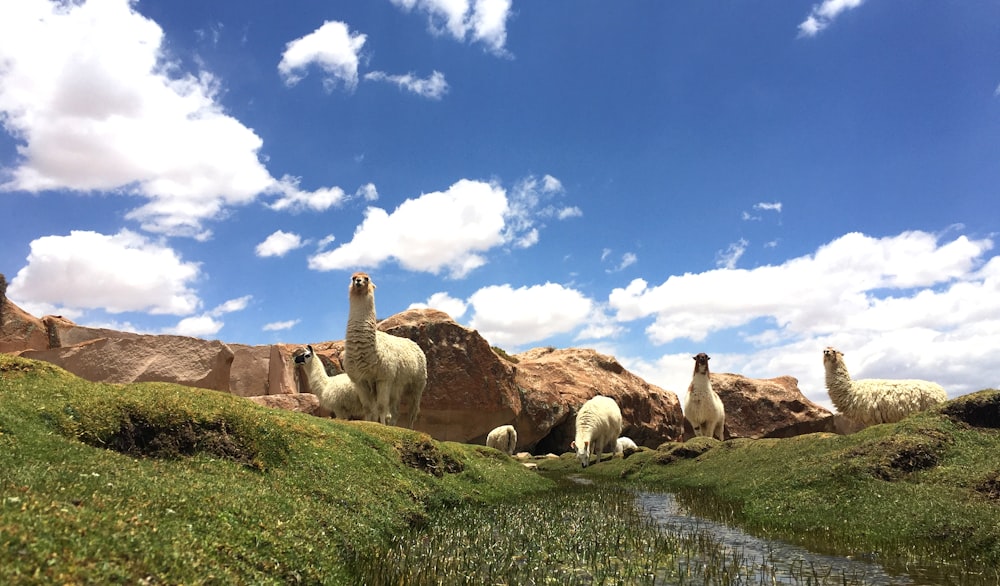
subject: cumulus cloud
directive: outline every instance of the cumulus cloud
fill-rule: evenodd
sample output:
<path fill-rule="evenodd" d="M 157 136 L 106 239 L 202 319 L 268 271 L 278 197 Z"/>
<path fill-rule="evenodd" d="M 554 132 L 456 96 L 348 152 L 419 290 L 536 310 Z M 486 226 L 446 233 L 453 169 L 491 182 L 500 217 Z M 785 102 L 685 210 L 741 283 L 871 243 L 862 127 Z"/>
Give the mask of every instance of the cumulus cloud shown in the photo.
<path fill-rule="evenodd" d="M 712 333 L 743 326 L 762 320 L 773 324 L 773 338 L 784 341 L 819 336 L 829 336 L 847 329 L 862 336 L 883 335 L 887 332 L 928 328 L 940 332 L 1000 318 L 1000 296 L 996 296 L 999 259 L 995 258 L 978 271 L 984 253 L 993 247 L 991 239 L 975 240 L 962 236 L 943 244 L 936 235 L 914 230 L 890 237 L 876 238 L 857 233 L 847 234 L 819 248 L 814 254 L 789 260 L 781 265 L 760 267 L 752 270 L 722 269 L 670 277 L 663 283 L 652 287 L 643 279 L 633 280 L 627 287 L 613 289 L 608 302 L 620 322 L 655 316 L 655 322 L 645 330 L 652 342 L 659 344 L 681 339 L 702 342 Z"/>
<path fill-rule="evenodd" d="M 452 297 L 447 292 L 439 292 L 434 294 L 424 303 L 417 303 L 411 304 L 410 309 L 419 308 L 430 308 L 445 312 L 454 319 L 457 320 L 463 316 L 467 310 L 468 304 L 463 300 Z"/>
<path fill-rule="evenodd" d="M 300 323 L 301 320 L 295 319 L 296 320 L 291 320 L 276 322 L 272 322 L 264 325 L 262 328 L 263 331 L 280 331 L 287 330 L 291 329 Z"/>
<path fill-rule="evenodd" d="M 844 11 L 856 8 L 862 4 L 865 0 L 825 0 L 821 3 L 813 6 L 811 11 L 807 18 L 799 25 L 799 37 L 813 37 L 826 28 Z"/>
<path fill-rule="evenodd" d="M 307 191 L 300 189 L 300 179 L 286 175 L 276 183 L 272 191 L 280 196 L 267 206 L 276 211 L 287 211 L 295 213 L 308 210 L 321 212 L 343 204 L 347 199 L 345 192 L 339 187 L 320 188 L 314 191 Z"/>
<path fill-rule="evenodd" d="M 493 345 L 521 346 L 559 334 L 568 333 L 588 322 L 594 311 L 595 303 L 579 291 L 552 283 L 515 288 L 509 285 L 489 286 L 476 291 L 468 301 L 474 312 L 469 326 L 479 331 L 481 335 Z"/>
<path fill-rule="evenodd" d="M 194 337 L 204 337 L 216 335 L 224 326 L 224 322 L 218 319 L 225 314 L 244 310 L 252 299 L 252 296 L 249 295 L 229 300 L 210 310 L 200 315 L 187 317 L 179 321 L 177 325 L 169 328 L 165 328 L 162 333 Z"/>
<path fill-rule="evenodd" d="M 480 42 L 495 54 L 506 55 L 506 24 L 511 14 L 511 0 L 473 0 L 469 1 L 437 0 L 391 0 L 393 4 L 407 11 L 418 10 L 428 14 L 430 30 L 437 35 L 447 34 L 460 41 Z"/>
<path fill-rule="evenodd" d="M 217 101 L 218 83 L 208 72 L 182 73 L 178 64 L 168 61 L 161 27 L 133 10 L 130 0 L 114 0 L 60 3 L 39 0 L 0 3 L 0 118 L 6 131 L 19 141 L 19 161 L 0 188 L 5 191 L 37 192 L 61 189 L 83 192 L 108 191 L 139 195 L 148 201 L 126 216 L 141 223 L 144 230 L 171 235 L 206 238 L 211 234 L 202 224 L 223 214 L 228 206 L 247 204 L 275 183 L 258 158 L 263 141 L 249 128 L 225 113 Z"/>
<path fill-rule="evenodd" d="M 323 25 L 311 33 L 287 43 L 278 68 L 279 72 L 287 85 L 295 85 L 304 77 L 310 66 L 314 65 L 324 72 L 323 83 L 325 88 L 329 91 L 341 85 L 351 91 L 357 86 L 360 53 L 366 41 L 366 35 L 359 33 L 351 33 L 347 24 L 337 21 L 326 21 Z"/>
<path fill-rule="evenodd" d="M 400 88 L 425 98 L 437 100 L 442 98 L 449 88 L 444 75 L 438 71 L 434 71 L 429 78 L 419 78 L 411 73 L 399 75 L 391 75 L 381 71 L 368 72 L 364 77 L 367 80 L 388 82 L 396 85 Z"/>
<path fill-rule="evenodd" d="M 202 303 L 192 286 L 201 274 L 197 263 L 183 261 L 178 253 L 172 249 L 128 230 L 124 230 L 112 236 L 89 231 L 73 231 L 67 236 L 45 236 L 31 242 L 26 266 L 21 269 L 10 283 L 7 295 L 24 309 L 35 315 L 57 312 L 67 315 L 78 315 L 86 309 L 102 309 L 110 313 L 138 311 L 160 314 L 185 315 L 197 311 Z"/>
<path fill-rule="evenodd" d="M 433 192 L 405 201 L 391 213 L 376 207 L 367 208 L 363 222 L 356 230 L 351 241 L 331 250 L 318 253 L 309 259 L 309 267 L 316 270 L 346 269 L 356 267 L 374 267 L 393 258 L 406 269 L 437 274 L 446 270 L 452 278 L 461 278 L 487 262 L 484 252 L 505 245 L 524 247 L 537 243 L 539 236 L 538 219 L 554 215 L 553 209 L 543 205 L 545 197 L 554 187 L 551 181 L 531 179 L 520 182 L 510 195 L 498 184 L 464 179 L 457 182 L 444 192 Z"/>
<path fill-rule="evenodd" d="M 298 234 L 277 230 L 256 246 L 255 251 L 257 256 L 262 257 L 283 256 L 292 250 L 302 247 L 305 243 Z"/>

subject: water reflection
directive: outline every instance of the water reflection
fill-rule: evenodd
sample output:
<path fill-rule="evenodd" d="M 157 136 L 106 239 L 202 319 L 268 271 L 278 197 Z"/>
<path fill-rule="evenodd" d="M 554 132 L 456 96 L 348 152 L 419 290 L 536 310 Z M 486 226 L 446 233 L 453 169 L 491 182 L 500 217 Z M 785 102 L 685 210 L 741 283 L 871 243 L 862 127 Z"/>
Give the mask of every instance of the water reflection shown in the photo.
<path fill-rule="evenodd" d="M 697 557 L 685 562 L 690 566 L 684 569 L 691 576 L 696 576 L 719 564 L 719 558 L 731 560 L 733 568 L 739 568 L 742 575 L 735 583 L 788 585 L 817 584 L 862 584 L 876 586 L 912 585 L 933 586 L 942 583 L 935 581 L 923 581 L 907 575 L 892 575 L 877 563 L 833 555 L 819 554 L 798 546 L 775 540 L 760 539 L 735 528 L 692 515 L 671 494 L 638 492 L 636 496 L 637 506 L 648 514 L 661 526 L 671 531 L 705 536 L 717 540 L 721 549 L 711 560 Z"/>

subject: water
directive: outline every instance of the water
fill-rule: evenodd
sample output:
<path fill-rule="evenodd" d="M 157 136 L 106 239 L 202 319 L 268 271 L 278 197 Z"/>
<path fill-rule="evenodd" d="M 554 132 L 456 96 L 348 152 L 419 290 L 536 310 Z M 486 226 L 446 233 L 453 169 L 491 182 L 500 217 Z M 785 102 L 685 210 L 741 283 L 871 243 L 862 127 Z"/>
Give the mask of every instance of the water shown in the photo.
<path fill-rule="evenodd" d="M 967 584 L 975 581 L 937 576 L 894 574 L 872 560 L 817 553 L 802 547 L 776 540 L 759 538 L 732 527 L 692 515 L 672 494 L 644 492 L 636 492 L 637 506 L 666 530 L 684 534 L 701 535 L 708 540 L 717 540 L 718 549 L 709 548 L 710 553 L 700 555 L 686 561 L 686 572 L 692 577 L 704 577 L 706 583 L 719 583 L 702 574 L 710 569 L 728 565 L 730 576 L 724 583 L 753 585 L 758 584 L 800 586 L 806 584 L 817 585 L 850 584 L 880 586 L 910 585 L 915 586 L 938 586 L 946 584 Z"/>

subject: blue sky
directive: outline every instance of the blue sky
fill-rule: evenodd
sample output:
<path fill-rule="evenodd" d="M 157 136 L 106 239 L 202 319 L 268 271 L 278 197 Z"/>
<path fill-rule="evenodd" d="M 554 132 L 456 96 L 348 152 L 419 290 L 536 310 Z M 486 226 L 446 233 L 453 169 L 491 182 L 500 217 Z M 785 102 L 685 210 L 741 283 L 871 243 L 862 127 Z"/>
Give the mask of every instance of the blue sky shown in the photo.
<path fill-rule="evenodd" d="M 435 306 L 511 353 L 539 346 L 590 347 L 617 357 L 628 369 L 683 397 L 697 351 L 710 353 L 713 370 L 756 377 L 795 376 L 806 396 L 828 406 L 820 351 L 830 344 L 842 350 L 855 377 L 928 378 L 942 383 L 952 396 L 1000 384 L 1000 259 L 996 251 L 1000 173 L 1000 3 L 869 0 L 611 3 L 590 1 L 396 0 L 293 2 L 162 0 L 17 1 L 0 3 L 0 199 L 6 212 L 0 234 L 0 271 L 8 277 L 8 296 L 34 315 L 61 314 L 81 324 L 152 333 L 174 333 L 248 344 L 307 343 L 344 338 L 348 278 L 357 269 L 373 275 L 380 318 L 417 306 Z"/>

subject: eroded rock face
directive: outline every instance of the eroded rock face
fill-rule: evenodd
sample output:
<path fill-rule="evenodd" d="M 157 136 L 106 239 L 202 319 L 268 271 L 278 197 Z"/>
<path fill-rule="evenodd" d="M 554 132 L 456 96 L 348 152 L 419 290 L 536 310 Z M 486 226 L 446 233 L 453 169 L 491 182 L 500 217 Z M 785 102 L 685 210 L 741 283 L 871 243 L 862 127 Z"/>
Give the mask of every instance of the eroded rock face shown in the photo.
<path fill-rule="evenodd" d="M 413 309 L 394 315 L 378 324 L 379 330 L 413 340 L 423 349 L 427 358 L 428 380 L 420 406 L 420 414 L 415 427 L 439 440 L 485 444 L 485 436 L 497 426 L 514 422 L 522 410 L 521 397 L 515 382 L 513 365 L 496 354 L 485 340 L 475 331 L 459 325 L 444 312 L 431 309 Z M 527 444 L 521 439 L 519 430 L 519 447 Z"/>
<path fill-rule="evenodd" d="M 565 349 L 537 348 L 517 355 L 517 383 L 523 389 L 526 408 L 516 423 L 520 440 L 522 433 L 529 435 L 528 446 L 537 442 L 536 451 L 561 453 L 569 450 L 575 434 L 575 414 L 585 401 L 599 394 L 614 398 L 621 409 L 624 424 L 622 434 L 631 438 L 640 446 L 655 447 L 666 441 L 680 440 L 683 432 L 683 415 L 677 395 L 648 383 L 625 369 L 616 359 L 589 349 Z"/>
<path fill-rule="evenodd" d="M 794 377 L 786 376 L 769 379 L 752 379 L 737 374 L 711 373 L 712 388 L 718 393 L 725 407 L 726 421 L 725 438 L 787 437 L 822 431 L 835 432 L 835 425 L 831 412 L 807 399 L 798 388 L 798 381 Z"/>
<path fill-rule="evenodd" d="M 50 362 L 90 381 L 120 383 L 158 381 L 229 392 L 230 370 L 234 355 L 227 345 L 218 341 L 209 341 L 181 336 L 159 335 L 131 335 L 123 337 L 106 337 L 93 339 L 71 346 L 20 352 L 23 357 Z"/>
<path fill-rule="evenodd" d="M 43 321 L 29 314 L 0 294 L 0 352 L 7 353 L 19 352 L 25 350 L 43 350 L 49 348 L 48 334 Z"/>

